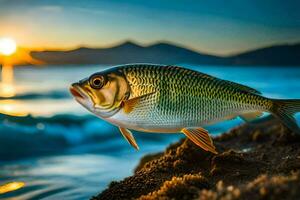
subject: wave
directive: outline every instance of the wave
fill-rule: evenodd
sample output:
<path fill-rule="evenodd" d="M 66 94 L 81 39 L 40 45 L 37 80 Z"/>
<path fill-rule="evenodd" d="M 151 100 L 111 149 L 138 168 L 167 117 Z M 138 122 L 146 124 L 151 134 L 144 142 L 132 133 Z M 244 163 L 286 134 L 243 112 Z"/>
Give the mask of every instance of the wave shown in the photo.
<path fill-rule="evenodd" d="M 51 117 L 35 117 L 31 116 L 21 117 L 17 117 L 2 115 L 0 117 L 2 122 L 0 126 L 0 160 L 15 159 L 15 158 L 40 154 L 45 154 L 58 152 L 70 147 L 86 143 L 91 143 L 100 140 L 108 139 L 114 130 L 112 126 L 92 116 L 59 115 Z"/>
<path fill-rule="evenodd" d="M 65 114 L 63 115 L 57 115 L 50 117 L 32 117 L 34 116 L 18 117 L 0 115 L 0 161 L 20 159 L 26 157 L 36 156 L 60 153 L 63 151 L 99 151 L 111 154 L 117 153 L 121 153 L 122 150 L 130 148 L 127 143 L 120 134 L 118 128 L 110 124 L 91 115 L 77 115 Z M 161 134 L 136 134 L 136 138 L 140 145 L 148 145 L 154 143 L 161 144 L 161 142 L 166 143 L 170 138 L 179 137 Z"/>
<path fill-rule="evenodd" d="M 121 155 L 129 150 L 133 150 L 120 134 L 118 128 L 92 115 L 84 115 L 62 114 L 49 117 L 35 117 L 33 116 L 19 117 L 0 115 L 0 161 L 20 159 L 27 157 L 55 154 L 60 154 L 68 152 L 75 153 L 104 153 L 108 155 Z M 159 146 L 165 146 L 183 136 L 182 134 L 134 134 L 141 149 L 154 149 Z M 213 134 L 217 134 L 225 132 L 231 128 L 242 123 L 242 120 L 237 119 L 220 123 L 206 128 Z"/>

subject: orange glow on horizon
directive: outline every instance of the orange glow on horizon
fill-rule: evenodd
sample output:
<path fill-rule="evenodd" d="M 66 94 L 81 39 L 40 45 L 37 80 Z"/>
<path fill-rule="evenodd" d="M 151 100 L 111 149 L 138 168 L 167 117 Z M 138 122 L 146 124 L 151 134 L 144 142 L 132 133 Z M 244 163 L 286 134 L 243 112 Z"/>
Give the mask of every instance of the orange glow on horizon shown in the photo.
<path fill-rule="evenodd" d="M 16 88 L 14 82 L 14 71 L 13 69 L 14 65 L 27 64 L 40 65 L 45 63 L 42 62 L 32 58 L 30 55 L 29 50 L 18 48 L 14 40 L 13 39 L 5 38 L 0 39 L 0 64 L 2 63 L 1 75 L 0 90 L 0 97 L 8 98 L 12 97 L 16 95 Z M 11 112 L 8 110 L 3 110 L 3 112 L 7 113 Z"/>
<path fill-rule="evenodd" d="M 3 66 L 26 65 L 31 64 L 36 65 L 40 65 L 44 64 L 43 62 L 32 58 L 30 54 L 31 50 L 19 47 L 14 39 L 7 37 L 2 37 L 4 38 L 0 38 L 0 64 L 5 65 Z"/>
<path fill-rule="evenodd" d="M 25 49 L 21 48 L 17 48 L 14 54 L 7 56 L 4 55 L 0 53 L 0 63 L 1 63 L 6 66 L 7 65 L 13 65 L 11 66 L 18 65 L 41 65 L 45 64 L 45 63 L 36 59 L 32 58 L 30 54 L 30 50 Z"/>

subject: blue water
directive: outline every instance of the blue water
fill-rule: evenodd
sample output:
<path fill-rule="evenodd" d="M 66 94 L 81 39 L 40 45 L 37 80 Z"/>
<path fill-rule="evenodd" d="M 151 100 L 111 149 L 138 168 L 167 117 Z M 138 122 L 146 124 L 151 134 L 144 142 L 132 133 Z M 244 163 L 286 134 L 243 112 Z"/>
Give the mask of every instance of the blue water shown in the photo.
<path fill-rule="evenodd" d="M 107 67 L 105 66 L 49 66 L 45 67 L 20 67 L 15 69 L 15 80 L 14 84 L 15 96 L 11 98 L 0 98 L 0 109 L 19 114 L 30 114 L 26 117 L 17 117 L 1 115 L 0 134 L 0 185 L 8 182 L 17 181 L 25 182 L 25 187 L 13 192 L 0 195 L 0 199 L 87 199 L 104 189 L 113 180 L 119 180 L 127 176 L 131 175 L 140 158 L 146 154 L 161 151 L 171 143 L 177 141 L 182 135 L 178 134 L 172 135 L 137 133 L 135 135 L 140 148 L 138 152 L 131 148 L 119 133 L 117 128 L 91 115 L 71 98 L 68 92 L 68 88 L 71 83 Z M 214 76 L 244 84 L 259 90 L 266 96 L 276 98 L 300 98 L 300 68 L 276 67 L 235 67 L 213 66 L 190 66 L 186 66 Z M 243 122 L 237 119 L 215 125 L 207 128 L 214 134 L 222 133 Z"/>

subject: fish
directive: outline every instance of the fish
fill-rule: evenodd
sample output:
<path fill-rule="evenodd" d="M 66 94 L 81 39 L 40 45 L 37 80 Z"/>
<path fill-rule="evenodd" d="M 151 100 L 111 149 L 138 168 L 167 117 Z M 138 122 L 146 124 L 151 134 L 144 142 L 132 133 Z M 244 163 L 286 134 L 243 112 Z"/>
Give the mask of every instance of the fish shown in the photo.
<path fill-rule="evenodd" d="M 196 71 L 178 66 L 151 64 L 128 64 L 117 66 L 98 72 L 71 85 L 70 90 L 76 101 L 88 110 L 100 118 L 118 127 L 121 133 L 128 142 L 133 147 L 138 150 L 139 148 L 131 130 L 154 133 L 182 133 L 195 144 L 204 150 L 216 154 L 218 153 L 211 137 L 208 131 L 204 127 L 223 121 L 233 119 L 240 117 L 248 123 L 260 117 L 265 113 L 270 113 L 279 119 L 290 130 L 300 134 L 299 128 L 293 115 L 300 110 L 300 100 L 296 99 L 275 99 L 264 97 L 260 92 L 253 88 Z"/>

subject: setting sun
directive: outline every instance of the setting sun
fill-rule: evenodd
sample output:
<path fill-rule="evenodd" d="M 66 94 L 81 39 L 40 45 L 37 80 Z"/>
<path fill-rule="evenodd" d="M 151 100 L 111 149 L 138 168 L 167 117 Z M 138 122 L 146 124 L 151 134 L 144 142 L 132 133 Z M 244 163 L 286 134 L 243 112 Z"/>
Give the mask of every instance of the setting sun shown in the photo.
<path fill-rule="evenodd" d="M 0 53 L 7 56 L 11 55 L 11 54 L 15 53 L 16 49 L 16 43 L 13 39 L 9 38 L 0 38 Z"/>

